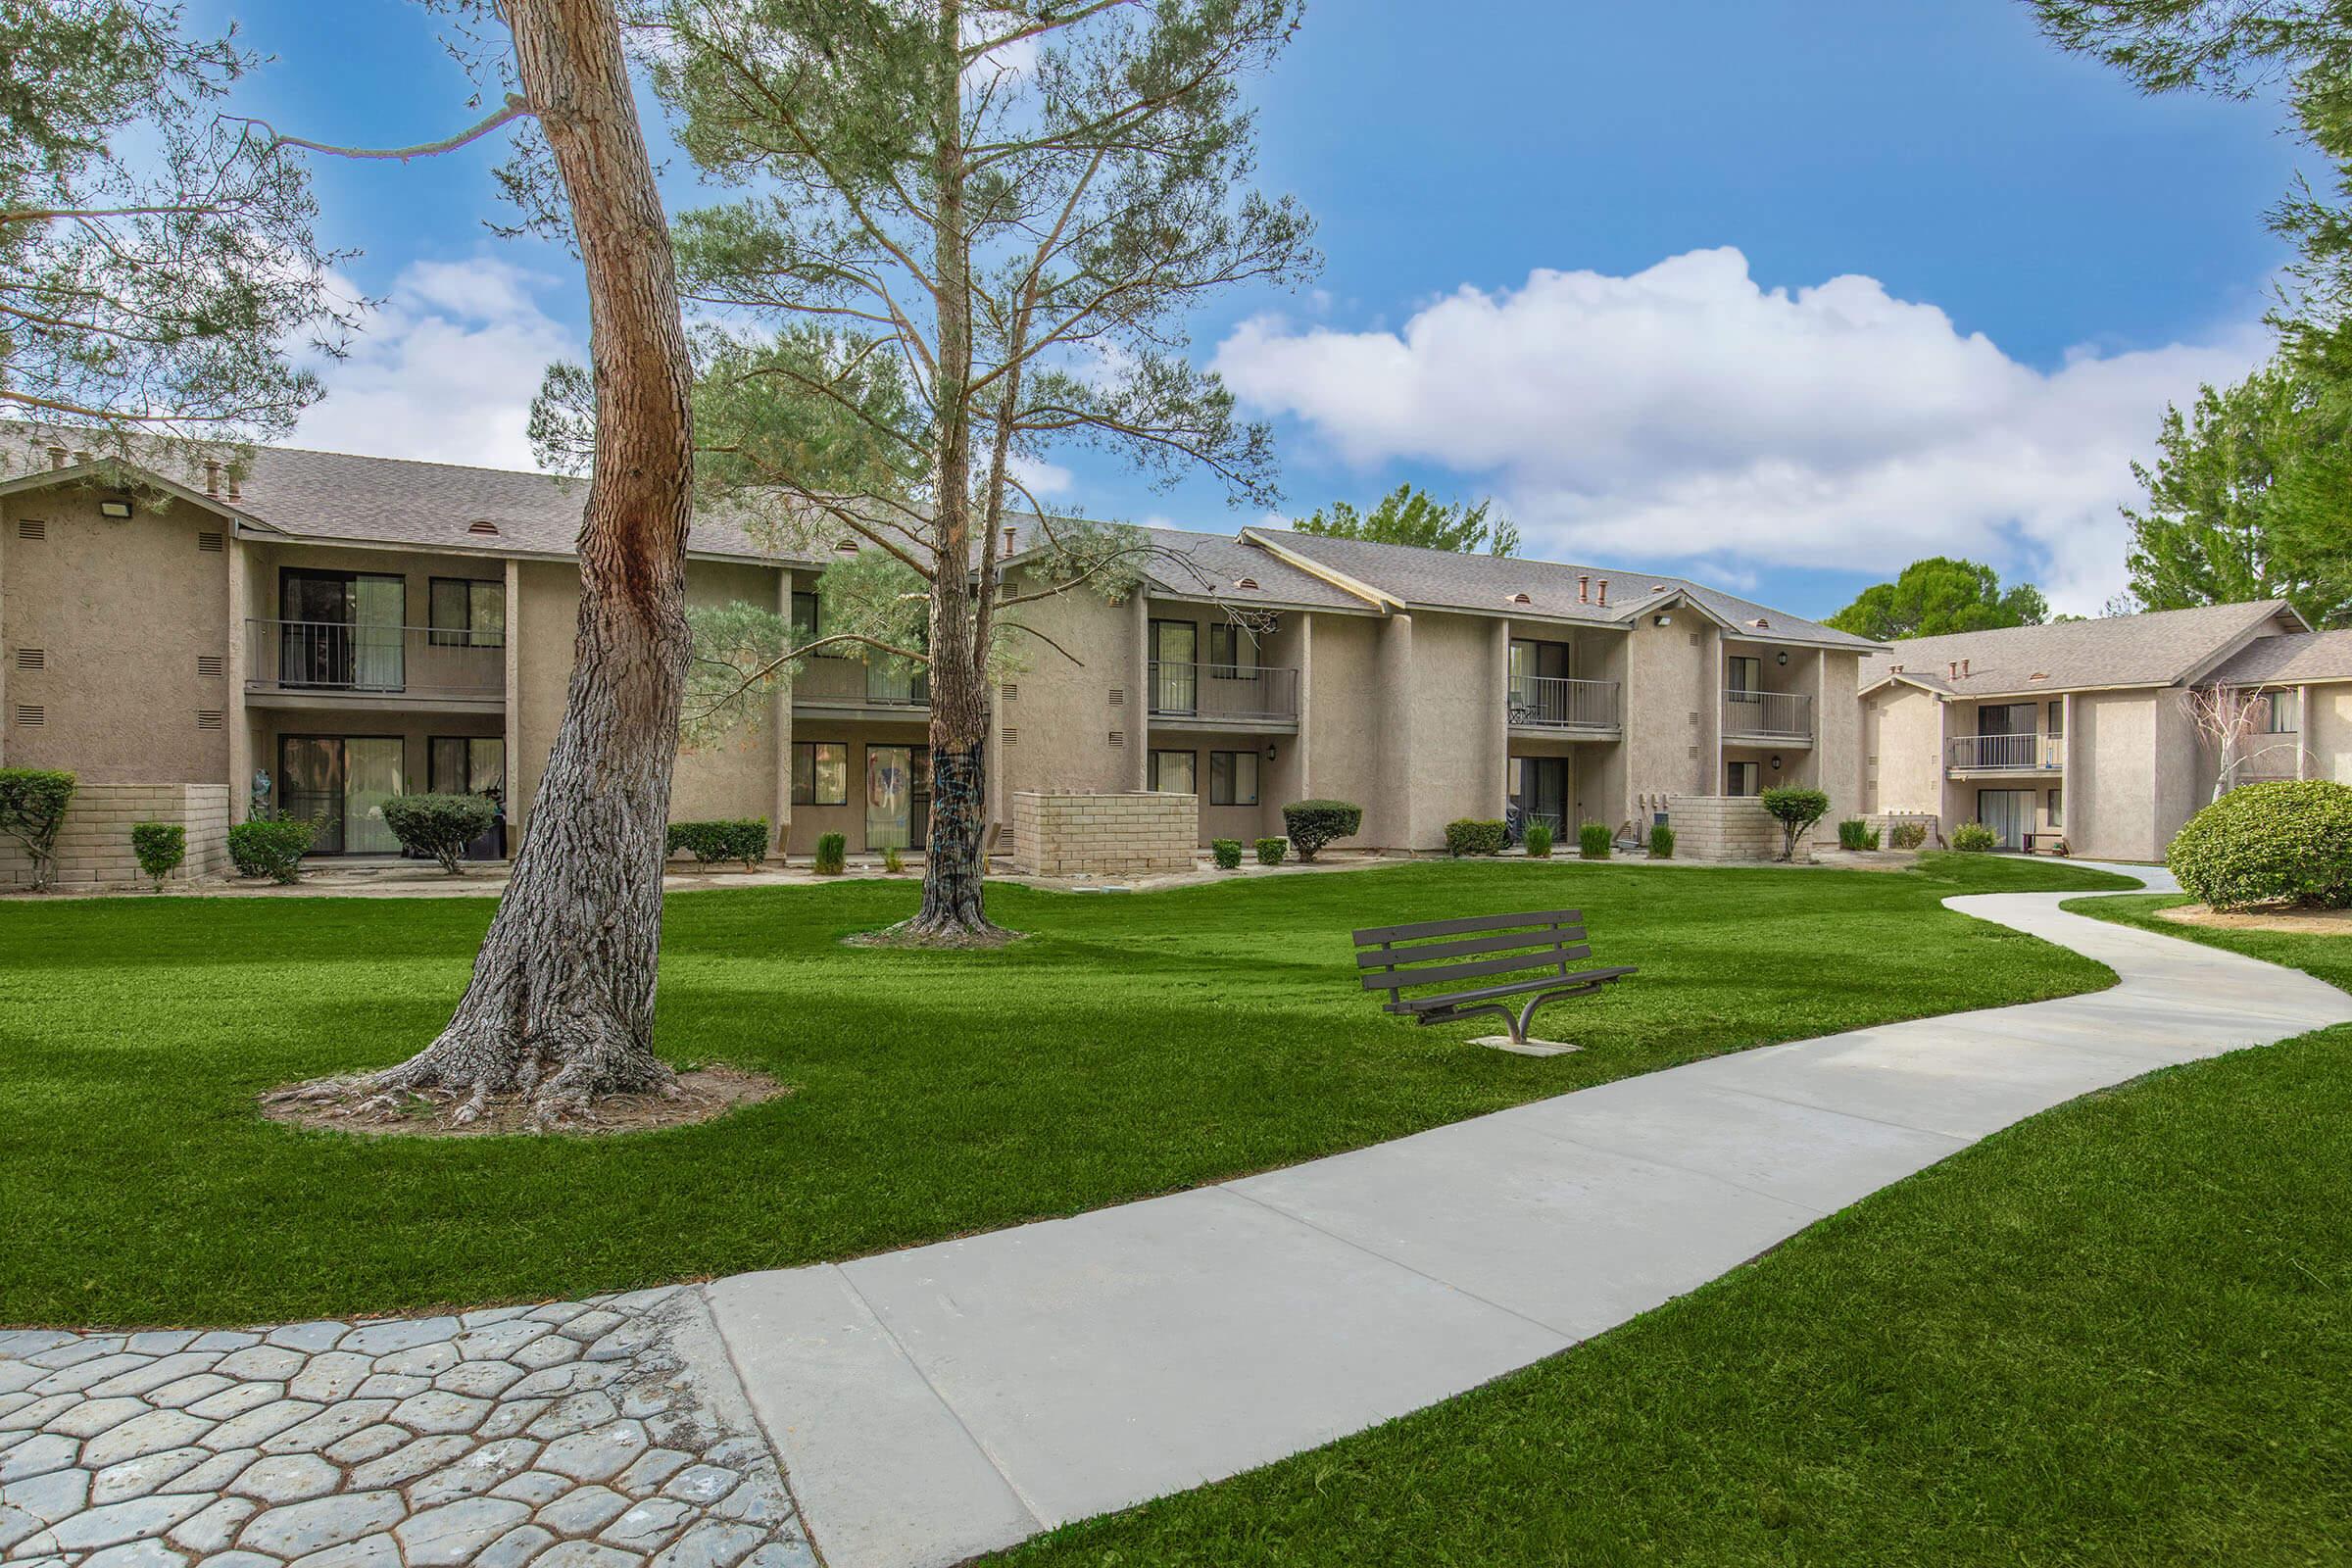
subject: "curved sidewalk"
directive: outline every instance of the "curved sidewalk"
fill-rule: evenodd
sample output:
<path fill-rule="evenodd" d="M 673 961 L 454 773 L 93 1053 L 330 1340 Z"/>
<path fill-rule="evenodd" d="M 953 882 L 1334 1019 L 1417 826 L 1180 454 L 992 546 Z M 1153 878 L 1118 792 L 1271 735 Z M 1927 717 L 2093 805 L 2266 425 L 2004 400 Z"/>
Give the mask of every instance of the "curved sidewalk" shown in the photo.
<path fill-rule="evenodd" d="M 1567 1095 L 1262 1176 L 849 1263 L 738 1276 L 706 1288 L 717 1326 L 830 1568 L 928 1568 L 1014 1543 L 1042 1530 L 1243 1471 L 1435 1402 L 1560 1350 L 1716 1277 L 1828 1214 L 2032 1113 L 2155 1069 L 2352 1020 L 2352 997 L 2306 975 L 2201 945 L 2061 912 L 2072 893 L 1959 896 L 1951 907 L 2068 947 L 2116 969 L 2119 985 L 2090 995 L 1889 1025 L 1733 1054 Z M 2162 887 L 2162 872 L 2114 866 Z"/>

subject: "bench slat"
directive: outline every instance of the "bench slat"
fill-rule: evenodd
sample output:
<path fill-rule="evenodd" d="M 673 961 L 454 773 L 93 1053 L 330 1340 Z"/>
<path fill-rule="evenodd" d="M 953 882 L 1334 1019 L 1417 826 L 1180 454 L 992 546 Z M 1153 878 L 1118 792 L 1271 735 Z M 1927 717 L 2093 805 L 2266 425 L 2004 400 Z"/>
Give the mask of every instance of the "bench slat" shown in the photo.
<path fill-rule="evenodd" d="M 1357 947 L 1428 938 L 1450 936 L 1521 926 L 1579 924 L 1584 920 L 1580 909 L 1562 909 L 1462 918 L 1357 930 L 1351 936 Z"/>
<path fill-rule="evenodd" d="M 1363 975 L 1364 990 L 1396 990 L 1435 984 L 1446 984 L 1496 974 L 1539 968 L 1558 969 L 1566 963 L 1590 957 L 1590 948 L 1580 945 L 1549 948 L 1506 957 L 1442 965 L 1426 970 L 1393 970 Z"/>
<path fill-rule="evenodd" d="M 1442 996 L 1399 1000 L 1387 1004 L 1388 1009 L 1407 1013 L 1421 1013 L 1468 1004 L 1541 991 L 1602 984 L 1636 972 L 1635 966 L 1621 966 L 1519 981 Z"/>
<path fill-rule="evenodd" d="M 1357 952 L 1358 968 L 1392 967 L 1518 948 L 1584 942 L 1586 934 L 1582 926 L 1560 926 L 1539 931 L 1518 932 L 1404 947 L 1370 948 Z"/>

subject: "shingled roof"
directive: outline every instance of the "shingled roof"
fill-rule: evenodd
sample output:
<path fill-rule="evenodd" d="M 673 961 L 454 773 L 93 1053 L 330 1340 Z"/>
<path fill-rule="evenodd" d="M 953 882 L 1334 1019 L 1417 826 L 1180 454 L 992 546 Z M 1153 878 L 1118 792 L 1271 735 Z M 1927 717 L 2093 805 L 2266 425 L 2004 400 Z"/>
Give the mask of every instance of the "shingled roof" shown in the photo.
<path fill-rule="evenodd" d="M 1379 592 L 1404 607 L 1516 615 L 1525 618 L 1619 626 L 1678 598 L 1688 600 L 1725 624 L 1731 634 L 1776 642 L 1868 653 L 1880 645 L 1683 578 L 1663 574 L 1311 535 L 1286 530 L 1251 527 L 1242 535 L 1295 555 Z"/>
<path fill-rule="evenodd" d="M 1891 677 L 1950 696 L 2004 697 L 2074 690 L 2172 685 L 2198 674 L 2267 629 L 2302 632 L 2304 624 L 2285 601 L 2272 600 L 1903 640 L 1862 662 L 1860 689 L 1869 691 Z M 1951 666 L 1965 662 L 1969 673 L 1955 678 Z"/>
<path fill-rule="evenodd" d="M 2336 630 L 2303 634 L 2258 638 L 2212 672 L 2210 679 L 2220 684 L 2253 686 L 2352 680 L 2352 630 Z"/>

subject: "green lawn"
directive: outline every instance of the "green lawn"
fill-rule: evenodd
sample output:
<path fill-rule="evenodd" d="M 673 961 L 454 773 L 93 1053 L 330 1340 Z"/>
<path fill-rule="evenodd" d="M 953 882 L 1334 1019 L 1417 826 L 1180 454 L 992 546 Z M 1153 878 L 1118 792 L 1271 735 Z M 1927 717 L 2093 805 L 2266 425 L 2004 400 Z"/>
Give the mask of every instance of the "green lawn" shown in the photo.
<path fill-rule="evenodd" d="M 836 938 L 908 913 L 911 882 L 681 894 L 668 906 L 658 1044 L 673 1061 L 727 1061 L 775 1073 L 794 1094 L 697 1128 L 601 1139 L 388 1140 L 295 1130 L 258 1117 L 255 1095 L 282 1082 L 392 1063 L 435 1034 L 461 990 L 492 906 L 486 900 L 135 899 L 0 904 L 0 1323 L 213 1323 L 544 1297 L 833 1258 L 1060 1214 L 1306 1158 L 1705 1054 L 1879 1021 L 2096 988 L 2107 973 L 2081 958 L 1936 906 L 1954 891 L 2112 886 L 2101 874 L 2038 861 L 1943 857 L 1906 873 L 1445 862 L 1120 896 L 995 890 L 991 911 L 1034 936 L 1004 952 L 933 954 L 841 948 Z M 1465 1046 L 1478 1023 L 1424 1030 L 1385 1016 L 1353 981 L 1350 926 L 1552 905 L 1587 908 L 1599 961 L 1642 966 L 1602 999 L 1559 1005 L 1545 1025 L 1592 1049 L 1541 1061 Z"/>
<path fill-rule="evenodd" d="M 1762 1259 L 1557 1358 L 1441 1406 L 1249 1475 L 1051 1537 L 1006 1556 L 1003 1568 L 1287 1564 L 1603 1565 L 1626 1564 L 2343 1564 L 2352 1551 L 2352 1026 L 2157 1074 L 2035 1117 L 1820 1223 Z M 2076 907 L 2352 981 L 2352 939 L 2194 930 L 2149 919 L 2161 897 L 2080 901 Z"/>

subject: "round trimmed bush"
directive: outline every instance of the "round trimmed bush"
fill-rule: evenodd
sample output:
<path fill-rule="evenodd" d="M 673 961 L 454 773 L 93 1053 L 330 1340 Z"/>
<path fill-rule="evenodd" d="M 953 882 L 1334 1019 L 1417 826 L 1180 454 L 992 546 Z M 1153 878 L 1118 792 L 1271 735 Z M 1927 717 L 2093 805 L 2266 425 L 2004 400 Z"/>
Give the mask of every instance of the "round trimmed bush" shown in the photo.
<path fill-rule="evenodd" d="M 2267 781 L 2236 789 L 2193 815 L 2175 837 L 2168 850 L 2168 864 L 2186 892 L 2217 909 L 2282 902 L 2328 907 L 2352 906 L 2352 787 L 2328 781 Z"/>
<path fill-rule="evenodd" d="M 1301 862 L 1310 862 L 1327 843 L 1355 834 L 1361 827 L 1362 809 L 1357 804 L 1333 800 L 1303 800 L 1285 805 L 1283 811 L 1289 845 Z"/>
<path fill-rule="evenodd" d="M 1998 838 L 1992 829 L 1979 822 L 1970 821 L 1959 824 L 1952 831 L 1949 842 L 1952 850 L 1959 853 L 1988 853 L 1997 847 Z"/>

